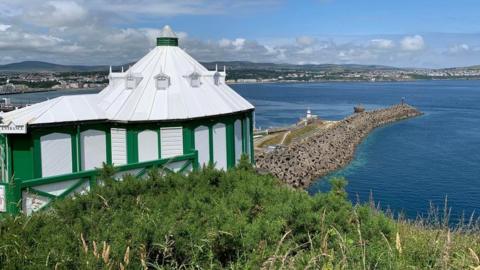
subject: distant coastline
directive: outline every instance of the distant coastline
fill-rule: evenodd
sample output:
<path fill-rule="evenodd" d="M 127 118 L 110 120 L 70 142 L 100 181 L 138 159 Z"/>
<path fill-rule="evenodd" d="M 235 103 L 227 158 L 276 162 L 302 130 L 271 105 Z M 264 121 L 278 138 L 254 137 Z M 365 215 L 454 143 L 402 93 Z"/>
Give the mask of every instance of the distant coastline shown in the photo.
<path fill-rule="evenodd" d="M 476 77 L 472 78 L 446 78 L 438 79 L 440 78 L 424 79 L 398 80 L 378 80 L 374 81 L 368 80 L 326 80 L 304 81 L 294 81 L 290 80 L 274 81 L 259 81 L 253 82 L 247 81 L 243 82 L 227 82 L 228 85 L 254 84 L 265 84 L 286 83 L 290 84 L 299 83 L 324 83 L 335 82 L 342 83 L 346 82 L 355 83 L 392 83 L 411 82 L 434 81 L 473 81 L 480 80 L 480 77 Z"/>

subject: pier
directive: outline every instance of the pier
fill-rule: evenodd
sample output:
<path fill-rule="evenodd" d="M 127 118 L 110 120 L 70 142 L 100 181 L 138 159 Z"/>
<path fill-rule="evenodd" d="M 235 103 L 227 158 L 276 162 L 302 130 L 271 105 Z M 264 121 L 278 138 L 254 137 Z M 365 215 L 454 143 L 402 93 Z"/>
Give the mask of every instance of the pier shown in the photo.
<path fill-rule="evenodd" d="M 258 169 L 264 172 L 271 173 L 293 187 L 302 188 L 308 187 L 314 180 L 324 176 L 347 165 L 353 158 L 356 147 L 371 131 L 380 126 L 390 123 L 409 118 L 418 116 L 422 114 L 418 109 L 406 104 L 399 104 L 387 108 L 357 113 L 344 119 L 327 129 L 323 130 L 301 140 L 271 152 L 261 152 L 256 155 L 256 164 Z"/>

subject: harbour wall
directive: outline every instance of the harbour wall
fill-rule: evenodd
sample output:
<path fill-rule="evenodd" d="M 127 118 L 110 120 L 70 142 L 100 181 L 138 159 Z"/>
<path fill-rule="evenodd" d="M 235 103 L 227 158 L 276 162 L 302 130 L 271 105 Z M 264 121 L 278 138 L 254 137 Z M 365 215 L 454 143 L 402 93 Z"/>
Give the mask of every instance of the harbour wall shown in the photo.
<path fill-rule="evenodd" d="M 267 153 L 259 153 L 256 157 L 256 165 L 259 171 L 270 173 L 282 180 L 289 185 L 298 188 L 307 188 L 313 181 L 345 166 L 353 159 L 356 147 L 373 129 L 386 124 L 405 119 L 418 116 L 422 114 L 418 109 L 406 104 L 401 104 L 386 108 L 354 114 L 340 121 L 336 124 L 309 137 L 283 148 L 276 149 L 275 151 Z"/>

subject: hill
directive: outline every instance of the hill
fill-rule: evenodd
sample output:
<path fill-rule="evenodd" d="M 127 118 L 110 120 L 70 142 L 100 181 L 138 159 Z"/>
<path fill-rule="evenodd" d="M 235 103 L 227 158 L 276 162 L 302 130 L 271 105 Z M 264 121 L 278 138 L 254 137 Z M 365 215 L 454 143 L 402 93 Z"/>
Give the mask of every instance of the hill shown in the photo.
<path fill-rule="evenodd" d="M 50 63 L 46 62 L 36 61 L 25 61 L 23 62 L 13 63 L 4 65 L 0 65 L 0 71 L 28 72 L 75 72 L 98 71 L 107 71 L 109 67 L 107 66 L 94 66 L 72 65 L 63 65 Z"/>
<path fill-rule="evenodd" d="M 151 171 L 146 179 L 141 180 L 128 176 L 117 184 L 111 177 L 111 170 L 103 170 L 101 178 L 105 184 L 86 195 L 57 201 L 52 208 L 29 217 L 8 217 L 0 222 L 0 267 L 7 269 L 208 269 L 398 269 L 469 269 L 479 266 L 480 238 L 478 234 L 469 234 L 464 231 L 451 231 L 445 227 L 431 229 L 422 224 L 394 220 L 369 205 L 353 205 L 347 200 L 343 180 L 333 180 L 331 192 L 314 196 L 282 185 L 276 178 L 256 174 L 246 165 L 241 165 L 238 169 L 224 172 L 208 168 L 187 175 L 169 174 L 163 176 L 157 171 Z"/>
<path fill-rule="evenodd" d="M 373 65 L 336 65 L 332 64 L 312 65 L 299 65 L 287 64 L 265 63 L 257 63 L 245 61 L 220 61 L 216 62 L 207 62 L 201 63 L 212 71 L 217 64 L 220 69 L 225 65 L 230 70 L 280 70 L 284 71 L 293 70 L 331 71 L 352 71 L 356 70 L 360 71 L 371 70 L 392 70 L 397 69 L 393 67 Z M 106 71 L 110 68 L 106 65 L 93 66 L 81 65 L 63 65 L 37 61 L 25 61 L 23 62 L 13 63 L 4 65 L 0 65 L 0 71 L 21 72 L 83 72 Z M 113 69 L 120 69 L 120 66 L 114 66 Z M 122 66 L 127 67 L 133 63 L 129 63 Z"/>

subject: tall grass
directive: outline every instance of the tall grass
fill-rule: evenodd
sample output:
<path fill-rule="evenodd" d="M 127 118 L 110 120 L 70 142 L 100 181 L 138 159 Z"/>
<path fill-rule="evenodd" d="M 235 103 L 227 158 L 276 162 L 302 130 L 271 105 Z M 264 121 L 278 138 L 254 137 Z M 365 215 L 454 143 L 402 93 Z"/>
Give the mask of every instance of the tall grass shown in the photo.
<path fill-rule="evenodd" d="M 127 176 L 120 182 L 112 181 L 111 172 L 102 174 L 105 186 L 92 190 L 88 195 L 57 201 L 50 210 L 29 216 L 10 217 L 0 222 L 0 269 L 268 269 L 472 269 L 479 267 L 480 239 L 475 227 L 452 229 L 439 223 L 428 224 L 425 220 L 410 221 L 403 219 L 395 220 L 371 205 L 350 204 L 345 191 L 346 180 L 333 178 L 331 192 L 312 196 L 285 186 L 273 177 L 259 175 L 243 162 L 237 169 L 225 172 L 208 167 L 188 175 L 165 174 L 158 170 L 150 171 L 147 178 L 142 180 Z"/>

